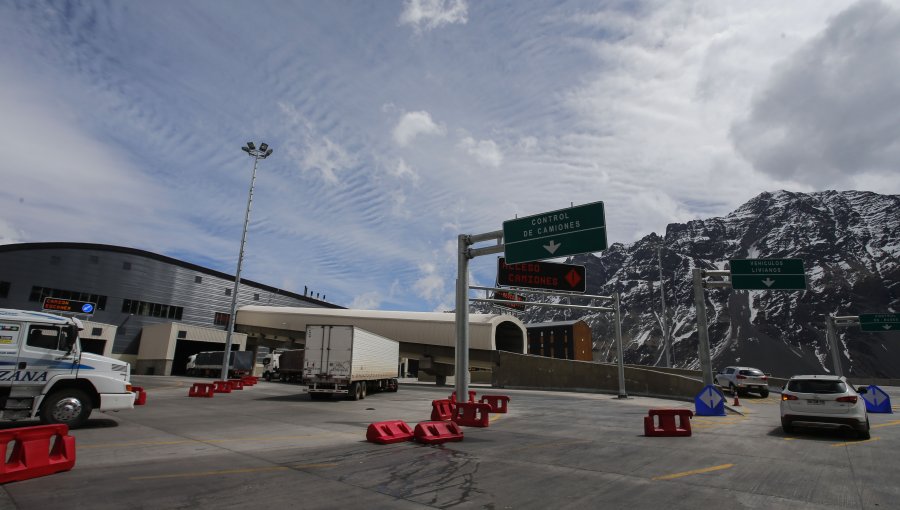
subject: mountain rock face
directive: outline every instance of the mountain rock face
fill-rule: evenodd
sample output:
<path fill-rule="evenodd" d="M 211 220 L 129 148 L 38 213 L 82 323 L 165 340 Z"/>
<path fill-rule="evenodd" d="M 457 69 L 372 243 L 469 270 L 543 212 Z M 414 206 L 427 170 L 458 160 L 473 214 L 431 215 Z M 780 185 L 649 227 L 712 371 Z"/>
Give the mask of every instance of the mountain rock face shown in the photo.
<path fill-rule="evenodd" d="M 823 318 L 829 314 L 840 316 L 882 312 L 900 312 L 900 196 L 851 191 L 843 192 L 828 191 L 808 194 L 779 191 L 759 195 L 725 217 L 668 225 L 664 239 L 653 233 L 630 245 L 615 244 L 599 255 L 579 255 L 566 262 L 586 266 L 588 283 L 587 294 L 610 295 L 616 291 L 621 293 L 623 339 L 626 363 L 665 366 L 659 314 L 660 308 L 658 245 L 662 245 L 661 256 L 669 324 L 672 328 L 674 367 L 699 369 L 698 338 L 691 269 L 726 269 L 728 259 L 761 258 L 802 258 L 809 287 L 804 291 L 769 290 L 751 291 L 715 288 L 705 290 L 710 343 L 714 370 L 733 364 L 753 366 L 781 377 L 802 373 L 826 374 L 834 371 Z M 863 377 L 900 377 L 900 332 L 866 333 L 855 326 L 837 328 L 844 374 Z M 615 360 L 614 322 L 611 313 L 529 307 L 520 317 L 527 323 L 583 318 L 592 328 L 596 360 Z M 546 302 L 567 302 L 568 298 L 544 297 Z M 572 299 L 570 304 L 587 304 L 585 299 Z M 528 301 L 542 301 L 541 296 L 533 295 Z"/>

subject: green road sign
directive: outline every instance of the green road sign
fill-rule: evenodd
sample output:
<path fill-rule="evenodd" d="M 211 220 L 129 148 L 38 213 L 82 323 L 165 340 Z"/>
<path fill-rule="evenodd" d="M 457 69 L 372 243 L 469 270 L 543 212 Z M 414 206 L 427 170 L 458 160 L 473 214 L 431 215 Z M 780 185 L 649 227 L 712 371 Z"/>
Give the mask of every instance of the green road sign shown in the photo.
<path fill-rule="evenodd" d="M 732 288 L 740 290 L 806 290 L 806 281 L 802 259 L 737 259 L 730 261 Z"/>
<path fill-rule="evenodd" d="M 895 331 L 900 331 L 900 313 L 877 313 L 873 314 L 859 314 L 860 327 L 862 331 L 874 332 Z"/>
<path fill-rule="evenodd" d="M 503 223 L 505 258 L 508 264 L 513 264 L 599 251 L 607 248 L 604 207 L 602 202 L 596 202 L 507 221 Z"/>

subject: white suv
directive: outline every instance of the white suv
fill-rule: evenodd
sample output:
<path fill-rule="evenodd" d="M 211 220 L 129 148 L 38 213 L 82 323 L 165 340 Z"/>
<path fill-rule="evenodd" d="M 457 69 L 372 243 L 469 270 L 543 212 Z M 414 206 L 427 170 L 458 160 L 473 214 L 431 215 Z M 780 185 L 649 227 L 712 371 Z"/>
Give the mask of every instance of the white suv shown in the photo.
<path fill-rule="evenodd" d="M 795 424 L 835 427 L 849 427 L 855 430 L 861 439 L 870 439 L 870 427 L 864 401 L 853 387 L 843 377 L 823 375 L 804 375 L 792 377 L 783 388 L 780 406 L 782 427 L 785 433 L 791 433 Z"/>
<path fill-rule="evenodd" d="M 749 391 L 758 392 L 762 398 L 767 398 L 769 394 L 768 381 L 768 376 L 758 369 L 750 367 L 730 366 L 715 375 L 715 380 L 716 384 L 723 388 L 727 389 L 734 395 L 746 396 Z"/>

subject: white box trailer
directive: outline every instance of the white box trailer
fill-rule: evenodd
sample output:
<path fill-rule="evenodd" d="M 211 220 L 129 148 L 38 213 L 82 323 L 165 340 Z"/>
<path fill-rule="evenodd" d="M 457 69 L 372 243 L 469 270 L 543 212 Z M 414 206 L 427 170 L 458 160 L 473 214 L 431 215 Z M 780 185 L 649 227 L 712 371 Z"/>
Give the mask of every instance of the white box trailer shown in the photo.
<path fill-rule="evenodd" d="M 363 399 L 369 393 L 380 391 L 396 392 L 398 388 L 399 342 L 353 326 L 311 325 L 306 328 L 306 347 L 303 377 L 308 385 L 310 395 L 312 399 L 326 398 L 336 394 L 343 395 L 353 400 Z"/>

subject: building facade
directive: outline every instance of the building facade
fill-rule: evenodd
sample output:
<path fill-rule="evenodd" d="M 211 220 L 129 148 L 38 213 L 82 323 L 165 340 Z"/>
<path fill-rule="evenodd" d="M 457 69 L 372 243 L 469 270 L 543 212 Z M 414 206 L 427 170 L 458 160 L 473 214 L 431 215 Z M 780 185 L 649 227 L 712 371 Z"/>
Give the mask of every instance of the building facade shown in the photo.
<path fill-rule="evenodd" d="M 0 246 L 0 308 L 40 310 L 45 297 L 54 297 L 92 302 L 97 305 L 91 321 L 115 326 L 115 333 L 110 351 L 113 356 L 136 356 L 139 352 L 143 327 L 156 324 L 176 323 L 222 330 L 227 328 L 235 276 L 173 258 L 138 249 L 109 245 L 81 243 L 23 243 Z M 238 306 L 254 304 L 275 306 L 343 308 L 319 299 L 242 279 L 238 297 Z"/>
<path fill-rule="evenodd" d="M 592 332 L 589 325 L 581 320 L 528 324 L 526 326 L 528 338 L 528 354 L 563 359 L 586 361 L 593 361 L 592 344 Z"/>

